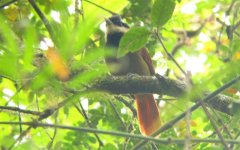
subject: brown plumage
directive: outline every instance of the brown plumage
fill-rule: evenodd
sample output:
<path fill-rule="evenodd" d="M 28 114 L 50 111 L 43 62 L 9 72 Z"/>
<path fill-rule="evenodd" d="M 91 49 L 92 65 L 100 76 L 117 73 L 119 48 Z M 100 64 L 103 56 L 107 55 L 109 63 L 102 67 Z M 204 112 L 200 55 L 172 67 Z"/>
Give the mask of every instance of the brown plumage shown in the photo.
<path fill-rule="evenodd" d="M 150 57 L 146 48 L 142 48 L 138 51 L 133 53 L 130 52 L 124 56 L 119 58 L 116 57 L 117 51 L 119 44 L 121 38 L 128 29 L 128 25 L 122 22 L 120 16 L 113 16 L 106 20 L 106 46 L 110 48 L 112 55 L 106 56 L 105 60 L 112 75 L 125 75 L 131 73 L 142 75 L 154 75 L 155 73 L 153 65 Z M 136 94 L 134 96 L 136 100 L 137 110 L 140 130 L 142 134 L 146 135 L 150 135 L 160 127 L 161 125 L 159 110 L 152 94 Z"/>

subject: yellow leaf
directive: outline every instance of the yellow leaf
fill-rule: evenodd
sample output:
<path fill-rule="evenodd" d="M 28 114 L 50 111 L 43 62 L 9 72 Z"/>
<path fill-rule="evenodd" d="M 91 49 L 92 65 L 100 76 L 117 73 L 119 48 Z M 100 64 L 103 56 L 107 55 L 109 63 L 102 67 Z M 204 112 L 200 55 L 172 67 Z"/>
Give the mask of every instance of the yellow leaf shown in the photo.
<path fill-rule="evenodd" d="M 237 51 L 233 56 L 233 60 L 239 60 L 240 58 L 240 51 Z"/>
<path fill-rule="evenodd" d="M 216 46 L 215 47 L 215 43 L 211 42 L 208 42 L 204 43 L 204 50 L 203 48 L 204 52 L 208 52 L 207 53 L 212 51 L 215 50 Z"/>
<path fill-rule="evenodd" d="M 229 39 L 225 38 L 227 39 L 222 39 L 221 42 L 222 45 L 229 45 Z"/>
<path fill-rule="evenodd" d="M 46 52 L 46 55 L 52 67 L 54 72 L 58 77 L 60 80 L 65 81 L 69 78 L 70 72 L 65 62 L 60 56 L 54 48 L 51 47 L 50 46 Z"/>
<path fill-rule="evenodd" d="M 18 14 L 18 10 L 16 6 L 12 6 L 10 7 L 9 7 L 6 9 L 4 11 L 5 14 L 10 21 L 15 21 L 17 18 Z"/>

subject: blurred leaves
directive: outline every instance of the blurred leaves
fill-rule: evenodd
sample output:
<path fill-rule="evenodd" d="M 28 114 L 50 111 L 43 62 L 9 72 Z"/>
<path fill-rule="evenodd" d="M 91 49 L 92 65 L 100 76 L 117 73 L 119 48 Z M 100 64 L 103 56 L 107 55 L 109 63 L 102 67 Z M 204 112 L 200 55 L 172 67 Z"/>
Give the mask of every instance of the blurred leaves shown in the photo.
<path fill-rule="evenodd" d="M 51 0 L 35 0 L 37 5 L 48 20 L 54 31 L 54 39 L 50 39 L 49 34 L 42 21 L 27 1 L 17 1 L 13 3 L 9 0 L 1 0 L 0 5 L 2 6 L 9 3 L 9 5 L 0 10 L 0 105 L 16 107 L 24 109 L 42 112 L 46 109 L 57 107 L 74 94 L 78 95 L 69 101 L 43 122 L 80 127 L 89 127 L 81 112 L 77 111 L 73 105 L 81 102 L 92 126 L 101 130 L 110 130 L 128 132 L 139 134 L 137 121 L 129 107 L 135 107 L 131 97 L 127 95 L 123 96 L 124 103 L 117 101 L 113 95 L 104 93 L 90 92 L 84 93 L 85 89 L 89 87 L 99 79 L 107 76 L 108 70 L 104 62 L 104 34 L 99 28 L 107 17 L 112 16 L 105 9 L 121 14 L 124 20 L 131 27 L 121 40 L 118 53 L 119 57 L 131 52 L 136 52 L 139 48 L 147 47 L 154 61 L 157 73 L 164 74 L 169 69 L 169 77 L 181 80 L 185 80 L 173 62 L 169 60 L 156 38 L 150 33 L 157 27 L 165 27 L 159 30 L 160 36 L 169 53 L 173 53 L 176 60 L 185 70 L 190 72 L 195 90 L 190 94 L 201 95 L 203 91 L 211 91 L 215 90 L 240 73 L 239 65 L 240 53 L 239 26 L 233 32 L 233 28 L 239 20 L 239 1 L 234 4 L 226 20 L 222 18 L 231 4 L 231 0 L 194 1 L 182 0 L 177 3 L 173 0 L 91 0 L 92 4 L 88 0 L 78 1 L 79 6 L 75 6 L 76 1 L 68 0 L 63 1 Z M 39 128 L 33 129 L 25 135 L 22 141 L 16 141 L 17 135 L 20 135 L 19 126 L 1 125 L 0 145 L 2 149 L 8 149 L 13 143 L 18 142 L 13 149 L 40 149 L 44 148 L 55 149 L 121 149 L 125 146 L 129 149 L 139 141 L 107 135 L 99 135 L 100 139 L 105 146 L 101 147 L 93 133 L 77 132 L 57 129 L 54 139 L 54 129 L 46 128 Z M 172 128 L 162 133 L 160 137 L 184 139 L 189 132 L 192 138 L 214 138 L 218 139 L 212 126 L 202 109 L 198 109 L 191 114 L 189 122 L 182 120 Z M 165 123 L 185 110 L 193 104 L 191 96 L 175 100 L 162 95 L 158 100 L 160 105 L 162 118 Z M 215 120 L 222 120 L 232 135 L 239 140 L 239 107 L 235 104 L 232 108 L 234 114 L 233 118 L 211 110 Z M 0 109 L 0 121 L 30 121 L 38 119 L 36 116 Z M 206 150 L 211 149 L 222 149 L 221 144 L 199 143 L 194 144 L 190 143 L 191 148 Z M 240 84 L 236 84 L 223 93 L 239 100 Z M 155 144 L 160 149 L 183 149 L 183 144 Z M 113 100 L 115 107 L 127 129 L 121 123 L 108 100 Z M 191 37 L 187 36 L 188 31 L 194 31 L 204 24 L 203 27 L 196 36 Z M 216 121 L 225 139 L 229 138 L 222 128 L 222 124 Z M 173 30 L 183 31 L 177 35 Z M 146 149 L 152 147 L 147 144 Z M 218 17 L 222 22 L 216 21 Z M 187 125 L 191 127 L 188 132 Z M 25 125 L 21 129 L 26 130 Z M 53 40 L 52 44 L 48 43 Z M 48 147 L 52 143 L 52 147 Z"/>

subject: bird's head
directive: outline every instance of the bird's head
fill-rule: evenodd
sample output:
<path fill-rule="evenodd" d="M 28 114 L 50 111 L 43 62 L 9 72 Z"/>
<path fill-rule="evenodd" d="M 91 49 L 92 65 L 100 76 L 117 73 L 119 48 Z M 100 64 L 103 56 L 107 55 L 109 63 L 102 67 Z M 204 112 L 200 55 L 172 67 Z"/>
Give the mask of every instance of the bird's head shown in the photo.
<path fill-rule="evenodd" d="M 105 19 L 106 23 L 106 32 L 107 34 L 120 33 L 124 33 L 128 31 L 129 27 L 126 23 L 122 22 L 122 20 L 120 16 L 119 15 L 115 15 L 109 18 Z"/>

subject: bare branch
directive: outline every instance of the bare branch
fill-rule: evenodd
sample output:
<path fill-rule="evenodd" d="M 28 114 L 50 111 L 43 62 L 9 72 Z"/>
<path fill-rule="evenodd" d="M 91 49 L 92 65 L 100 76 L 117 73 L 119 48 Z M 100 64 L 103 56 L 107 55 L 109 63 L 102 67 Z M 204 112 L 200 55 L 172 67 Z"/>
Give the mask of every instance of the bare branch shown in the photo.
<path fill-rule="evenodd" d="M 19 124 L 36 127 L 45 127 L 62 129 L 76 131 L 81 132 L 94 133 L 110 135 L 122 137 L 130 137 L 132 138 L 145 140 L 149 141 L 153 141 L 158 143 L 167 144 L 184 144 L 185 140 L 185 139 L 166 138 L 157 138 L 139 135 L 137 134 L 131 134 L 123 132 L 119 132 L 106 130 L 100 130 L 92 128 L 76 127 L 72 126 L 68 126 L 51 124 L 42 123 L 34 122 L 0 122 L 1 125 L 19 125 Z M 199 139 L 193 138 L 192 137 L 191 142 L 196 143 L 220 143 L 222 142 L 218 139 Z M 232 140 L 226 139 L 225 141 L 230 144 L 240 144 L 240 141 L 238 140 Z"/>
<path fill-rule="evenodd" d="M 8 106 L 0 106 L 0 109 L 6 111 L 15 111 L 21 113 L 29 114 L 39 116 L 42 114 L 40 112 L 36 111 L 27 110 L 16 107 Z"/>
<path fill-rule="evenodd" d="M 186 89 L 187 85 L 186 83 L 174 80 L 161 76 L 157 78 L 153 76 L 146 76 L 133 75 L 129 76 L 109 76 L 104 79 L 100 81 L 91 88 L 88 90 L 104 91 L 115 94 L 128 94 L 149 93 L 154 94 L 165 95 L 173 97 L 180 97 L 188 93 L 190 89 Z M 235 105 L 234 99 L 228 96 L 221 94 L 219 94 L 212 98 L 212 100 L 207 102 L 207 103 L 215 109 L 219 111 L 223 112 L 227 114 L 232 115 L 231 111 L 232 109 L 233 104 Z M 203 97 L 211 93 L 208 92 L 204 92 Z M 200 97 L 196 97 L 194 101 Z M 240 105 L 236 103 L 236 106 Z"/>

